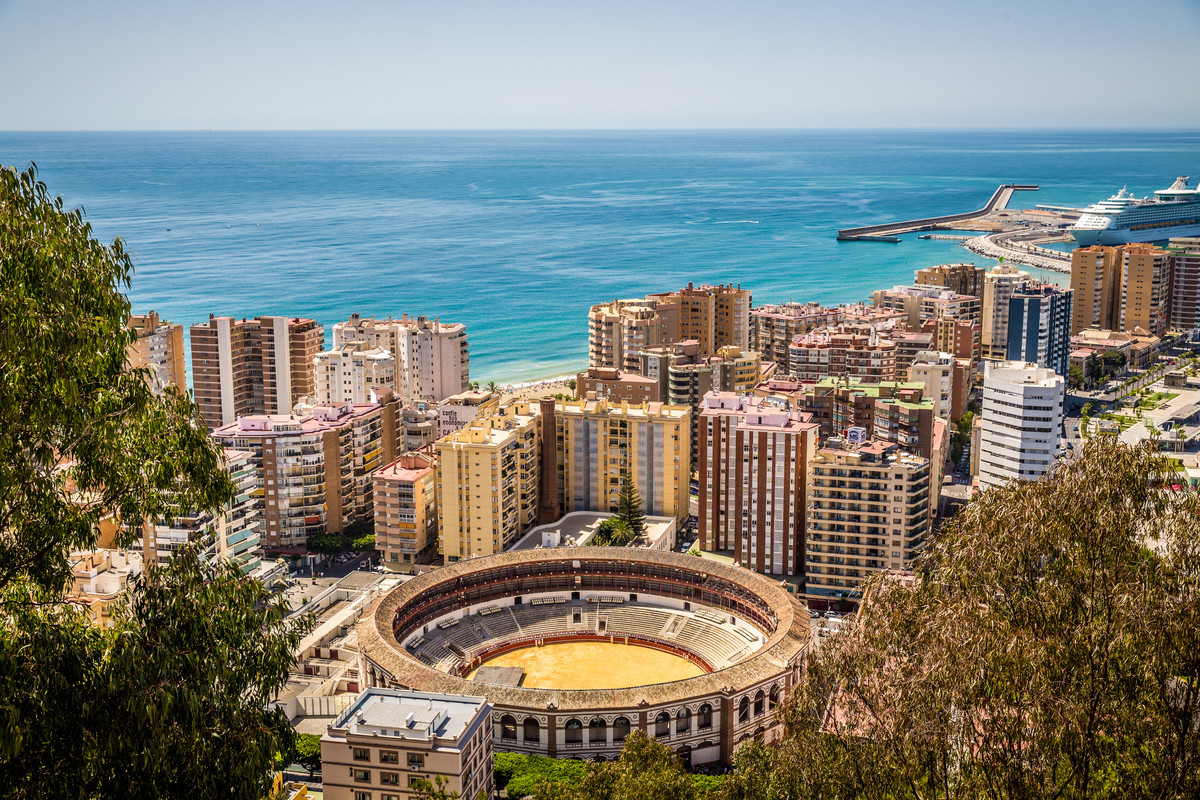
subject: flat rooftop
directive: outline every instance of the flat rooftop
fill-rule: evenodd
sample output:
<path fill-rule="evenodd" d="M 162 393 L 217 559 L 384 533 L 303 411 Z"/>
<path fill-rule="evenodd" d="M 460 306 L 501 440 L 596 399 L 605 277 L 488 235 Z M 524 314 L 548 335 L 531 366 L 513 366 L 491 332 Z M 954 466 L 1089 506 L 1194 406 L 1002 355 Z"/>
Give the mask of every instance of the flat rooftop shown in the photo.
<path fill-rule="evenodd" d="M 355 735 L 378 736 L 425 741 L 460 738 L 479 715 L 487 712 L 488 702 L 485 697 L 369 688 L 333 722 L 329 730 Z"/>
<path fill-rule="evenodd" d="M 592 512 L 579 511 L 566 514 L 557 521 L 537 526 L 531 530 L 510 549 L 510 551 L 533 549 L 542 545 L 542 533 L 559 532 L 559 546 L 567 546 L 573 543 L 578 546 L 583 546 L 594 536 L 603 521 L 616 515 L 608 512 Z M 635 544 L 654 543 L 672 531 L 676 521 L 673 517 L 649 517 L 645 518 L 645 536 Z"/>

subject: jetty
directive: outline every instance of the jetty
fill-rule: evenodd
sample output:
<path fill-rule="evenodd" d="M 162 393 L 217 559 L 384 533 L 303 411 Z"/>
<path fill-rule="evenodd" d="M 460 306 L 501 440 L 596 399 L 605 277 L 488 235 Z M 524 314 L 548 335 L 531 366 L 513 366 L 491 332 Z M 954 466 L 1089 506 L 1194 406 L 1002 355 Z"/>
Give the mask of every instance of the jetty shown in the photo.
<path fill-rule="evenodd" d="M 1036 191 L 1039 187 L 1035 184 L 1020 184 L 1010 183 L 999 186 L 984 207 L 979 210 L 965 213 L 852 228 L 839 229 L 837 239 L 843 241 L 862 241 L 877 240 L 882 237 L 893 237 L 899 234 L 920 231 L 986 216 L 994 211 L 1006 208 L 1014 191 Z"/>

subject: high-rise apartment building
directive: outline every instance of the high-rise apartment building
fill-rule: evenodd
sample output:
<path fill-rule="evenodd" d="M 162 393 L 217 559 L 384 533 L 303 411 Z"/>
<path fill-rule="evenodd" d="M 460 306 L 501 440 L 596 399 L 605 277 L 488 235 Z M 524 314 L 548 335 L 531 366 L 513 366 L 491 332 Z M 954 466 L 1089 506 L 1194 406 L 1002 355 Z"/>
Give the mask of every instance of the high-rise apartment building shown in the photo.
<path fill-rule="evenodd" d="M 693 340 L 698 342 L 702 352 L 712 353 L 723 347 L 731 346 L 749 350 L 750 334 L 749 316 L 752 298 L 750 291 L 734 285 L 702 285 L 697 287 L 690 283 L 678 292 L 648 295 L 647 299 L 655 298 L 674 302 L 679 308 L 679 325 L 678 340 Z"/>
<path fill-rule="evenodd" d="M 1168 326 L 1169 330 L 1190 333 L 1200 330 L 1200 238 L 1172 238 L 1167 249 L 1171 253 L 1172 267 L 1172 280 Z"/>
<path fill-rule="evenodd" d="M 395 360 L 395 389 L 407 403 L 420 400 L 436 402 L 469 389 L 469 346 L 466 328 L 460 323 L 443 323 L 438 319 L 430 320 L 425 316 L 381 319 L 353 314 L 348 321 L 333 325 L 333 346 L 335 350 L 350 342 L 365 342 L 368 348 L 380 348 L 392 354 Z"/>
<path fill-rule="evenodd" d="M 623 372 L 613 368 L 590 368 L 577 374 L 575 392 L 577 398 L 584 399 L 593 398 L 598 399 L 603 398 L 615 402 L 627 401 L 633 403 L 640 403 L 660 400 L 658 380 L 640 374 Z"/>
<path fill-rule="evenodd" d="M 773 405 L 764 399 L 718 391 L 705 396 L 700 425 L 699 502 L 698 511 L 701 548 L 733 552 L 738 563 L 759 573 L 792 576 L 803 573 L 811 469 L 818 438 L 818 426 L 804 415 Z"/>
<path fill-rule="evenodd" d="M 644 299 L 618 300 L 593 306 L 589 313 L 589 367 L 615 369 L 636 374 L 640 369 L 640 355 L 643 349 L 668 346 L 684 340 L 695 340 L 703 353 L 714 353 L 722 347 L 733 346 L 745 351 L 749 350 L 751 292 L 732 285 L 704 285 L 697 287 L 690 283 L 680 291 L 647 295 Z"/>
<path fill-rule="evenodd" d="M 896 345 L 892 340 L 872 331 L 866 334 L 819 330 L 797 338 L 789 348 L 787 371 L 790 376 L 803 381 L 818 380 L 827 376 L 847 376 L 868 381 L 893 381 L 896 376 Z"/>
<path fill-rule="evenodd" d="M 935 286 L 950 290 L 959 294 L 972 296 L 983 299 L 985 268 L 976 266 L 972 263 L 959 263 L 933 266 L 916 270 L 915 275 L 915 284 L 921 286 Z"/>
<path fill-rule="evenodd" d="M 1114 247 L 1094 246 L 1073 250 L 1071 287 L 1073 294 L 1072 336 L 1087 327 L 1125 331 L 1141 328 L 1153 336 L 1161 336 L 1166 332 L 1172 297 L 1172 253 L 1147 243 L 1133 243 Z"/>
<path fill-rule="evenodd" d="M 917 331 L 925 321 L 951 317 L 972 321 L 978 325 L 981 320 L 981 300 L 976 296 L 963 294 L 935 286 L 896 286 L 891 289 L 876 290 L 872 295 L 873 304 L 878 308 L 904 313 L 906 328 Z"/>
<path fill-rule="evenodd" d="M 630 479 L 638 492 L 647 516 L 667 516 L 683 520 L 687 518 L 690 475 L 690 412 L 688 408 L 655 402 L 642 404 L 613 403 L 603 400 L 558 401 L 554 406 L 556 491 L 564 513 L 576 511 L 616 511 L 622 481 Z"/>
<path fill-rule="evenodd" d="M 503 552 L 537 522 L 542 447 L 540 419 L 536 410 L 525 402 L 499 408 L 495 414 L 476 420 L 436 441 L 439 547 L 447 562 Z"/>
<path fill-rule="evenodd" d="M 922 325 L 921 332 L 929 334 L 933 337 L 931 349 L 941 352 L 948 352 L 959 358 L 975 361 L 979 359 L 981 338 L 979 325 L 973 321 L 950 316 L 926 320 Z"/>
<path fill-rule="evenodd" d="M 914 361 L 919 353 L 931 350 L 936 350 L 936 336 L 935 332 L 909 331 L 894 331 L 888 335 L 896 345 L 896 369 L 897 377 L 905 374 L 909 367 Z"/>
<path fill-rule="evenodd" d="M 187 387 L 183 341 L 183 326 L 159 318 L 155 311 L 129 317 L 129 327 L 135 331 L 136 339 L 126 347 L 130 368 L 145 368 L 150 371 L 149 380 L 151 388 L 159 395 L 167 385 L 173 385 L 186 393 Z"/>
<path fill-rule="evenodd" d="M 1000 264 L 990 270 L 984 275 L 981 314 L 981 357 L 986 360 L 1000 361 L 1007 360 L 1008 339 L 1009 300 L 1019 284 L 1030 280 L 1030 274 L 1012 266 Z"/>
<path fill-rule="evenodd" d="M 382 564 L 389 570 L 399 572 L 411 572 L 415 563 L 434 552 L 438 543 L 437 506 L 436 454 L 432 446 L 422 451 L 403 453 L 394 461 L 378 470 L 372 475 L 376 548 L 382 552 Z"/>
<path fill-rule="evenodd" d="M 698 462 L 698 426 L 703 397 L 711 391 L 750 392 L 760 381 L 764 374 L 761 354 L 754 352 L 744 353 L 737 347 L 722 347 L 716 355 L 702 354 L 698 341 L 686 340 L 669 347 L 644 350 L 641 357 L 643 375 L 652 382 L 656 390 L 651 400 L 689 408 L 691 413 L 689 441 L 691 445 L 690 462 L 694 467 Z"/>
<path fill-rule="evenodd" d="M 833 438 L 818 452 L 813 464 L 812 501 L 807 537 L 805 585 L 809 598 L 824 599 L 845 598 L 856 592 L 871 577 L 882 571 L 909 568 L 926 541 L 931 525 L 936 487 L 929 459 L 902 453 L 896 445 L 867 439 L 864 431 L 858 428 L 845 437 Z"/>
<path fill-rule="evenodd" d="M 1115 329 L 1119 323 L 1119 300 L 1121 280 L 1121 254 L 1118 248 L 1094 245 L 1073 250 L 1071 256 L 1071 287 L 1073 295 L 1072 323 L 1071 328 L 1072 335 L 1090 327 L 1105 330 Z"/>
<path fill-rule="evenodd" d="M 464 798 L 491 797 L 493 784 L 493 738 L 492 707 L 486 698 L 369 687 L 334 720 L 321 740 L 323 795 L 330 800 L 408 800 L 416 796 L 414 786 L 418 780 L 430 785 L 442 784 L 449 795 Z"/>
<path fill-rule="evenodd" d="M 1050 471 L 1054 462 L 1054 453 L 1061 435 L 1065 382 L 1063 376 L 1048 368 L 1021 362 L 987 362 L 985 368 L 978 479 L 981 488 L 1001 485 L 1013 479 L 1033 480 Z"/>
<path fill-rule="evenodd" d="M 365 342 L 346 342 L 335 349 L 318 353 L 314 358 L 315 391 L 313 400 L 316 405 L 341 405 L 347 403 L 359 404 L 372 402 L 380 390 L 395 391 L 395 358 L 390 352 L 381 348 L 368 346 Z"/>
<path fill-rule="evenodd" d="M 1170 297 L 1171 271 L 1171 254 L 1155 246 L 1146 244 L 1132 244 L 1121 247 L 1120 331 L 1131 331 L 1135 328 L 1141 328 L 1154 336 L 1163 336 L 1166 332 L 1167 315 Z"/>
<path fill-rule="evenodd" d="M 493 392 L 477 390 L 469 390 L 446 398 L 437 405 L 438 433 L 439 438 L 462 428 L 477 418 L 490 415 L 498 409 L 500 401 L 499 395 Z"/>
<path fill-rule="evenodd" d="M 240 416 L 252 414 L 287 415 L 301 398 L 313 396 L 316 387 L 312 361 L 324 344 L 324 329 L 312 319 L 264 316 L 249 320 L 210 316 L 208 322 L 190 328 L 194 397 L 203 420 L 210 429 L 231 423 Z"/>
<path fill-rule="evenodd" d="M 204 554 L 212 561 L 234 561 L 245 574 L 254 571 L 261 563 L 261 516 L 257 501 L 262 493 L 262 484 L 250 452 L 223 447 L 222 462 L 223 468 L 235 487 L 235 496 L 220 514 L 185 512 L 175 517 L 143 525 L 143 559 L 146 566 L 165 566 L 184 545 L 202 537 L 211 537 Z"/>
<path fill-rule="evenodd" d="M 1063 376 L 1067 376 L 1071 347 L 1072 291 L 1054 285 L 1029 281 L 1020 285 L 1010 297 L 1008 319 L 1008 360 L 1034 363 L 1051 369 Z"/>
<path fill-rule="evenodd" d="M 215 430 L 211 435 L 221 445 L 249 452 L 260 482 L 261 494 L 256 505 L 261 513 L 264 550 L 301 552 L 308 536 L 330 532 L 339 533 L 352 525 L 370 522 L 373 512 L 371 473 L 395 459 L 398 434 L 399 400 L 391 396 L 383 403 L 314 408 L 311 416 L 275 415 L 250 415 Z"/>
<path fill-rule="evenodd" d="M 825 307 L 815 303 L 785 303 L 778 305 L 767 305 L 752 309 L 750 313 L 750 350 L 760 353 L 764 359 L 786 366 L 788 356 L 788 349 L 794 339 L 817 329 L 833 326 L 845 319 L 842 309 Z"/>
<path fill-rule="evenodd" d="M 965 413 L 973 375 L 970 362 L 947 353 L 934 351 L 927 351 L 918 354 L 907 370 L 907 381 L 924 384 L 923 397 L 933 403 L 934 415 L 949 422 L 956 420 Z"/>

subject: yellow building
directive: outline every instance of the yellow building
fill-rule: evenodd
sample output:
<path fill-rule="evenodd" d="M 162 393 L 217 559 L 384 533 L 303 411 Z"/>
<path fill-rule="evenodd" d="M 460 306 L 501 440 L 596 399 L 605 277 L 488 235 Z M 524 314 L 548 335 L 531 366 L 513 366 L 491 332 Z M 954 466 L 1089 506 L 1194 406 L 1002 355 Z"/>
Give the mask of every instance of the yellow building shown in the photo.
<path fill-rule="evenodd" d="M 376 546 L 381 552 L 384 566 L 391 571 L 410 572 L 420 557 L 433 549 L 437 542 L 436 457 L 430 447 L 421 451 L 403 453 L 393 462 L 372 474 Z"/>
<path fill-rule="evenodd" d="M 563 513 L 575 511 L 616 511 L 621 483 L 628 476 L 637 488 L 647 516 L 668 516 L 682 520 L 687 519 L 690 471 L 690 431 L 691 413 L 688 408 L 655 402 L 638 404 L 613 403 L 603 400 L 558 401 L 554 408 L 556 489 Z"/>
<path fill-rule="evenodd" d="M 536 523 L 539 493 L 541 442 L 538 414 L 527 402 L 501 407 L 495 415 L 480 419 L 437 440 L 437 495 L 440 551 L 448 562 L 501 552 L 515 542 Z"/>
<path fill-rule="evenodd" d="M 1071 335 L 1090 327 L 1106 330 L 1129 331 L 1139 327 L 1157 337 L 1165 334 L 1171 286 L 1171 253 L 1148 243 L 1135 243 L 1115 247 L 1095 246 L 1078 249 L 1072 252 L 1071 283 L 1073 295 Z"/>

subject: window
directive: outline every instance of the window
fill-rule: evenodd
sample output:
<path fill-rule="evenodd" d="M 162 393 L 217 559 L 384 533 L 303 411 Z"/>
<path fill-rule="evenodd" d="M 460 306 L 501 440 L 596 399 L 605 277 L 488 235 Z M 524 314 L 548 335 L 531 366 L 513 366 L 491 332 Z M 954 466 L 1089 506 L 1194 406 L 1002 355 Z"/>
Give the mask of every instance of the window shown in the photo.
<path fill-rule="evenodd" d="M 353 781 L 362 783 L 365 782 L 369 783 L 371 779 L 369 770 L 353 769 L 352 771 Z"/>
<path fill-rule="evenodd" d="M 380 772 L 380 782 L 386 786 L 400 786 L 400 775 L 396 772 Z"/>
<path fill-rule="evenodd" d="M 355 800 L 371 800 L 371 795 L 369 792 L 355 791 L 354 796 Z"/>
<path fill-rule="evenodd" d="M 353 761 L 370 761 L 370 751 L 366 748 L 353 748 Z"/>
<path fill-rule="evenodd" d="M 655 719 L 655 734 L 656 738 L 661 738 L 669 736 L 670 732 L 670 716 L 666 711 L 659 713 Z"/>
<path fill-rule="evenodd" d="M 380 763 L 387 764 L 399 764 L 398 754 L 399 755 L 398 751 L 380 751 L 379 758 Z"/>
<path fill-rule="evenodd" d="M 748 697 L 743 697 L 739 703 L 738 718 L 738 722 L 746 722 L 750 717 L 750 701 Z"/>
<path fill-rule="evenodd" d="M 607 724 L 605 720 L 597 717 L 592 719 L 589 723 L 589 743 L 593 745 L 603 745 L 607 743 Z"/>
<path fill-rule="evenodd" d="M 698 729 L 710 729 L 713 725 L 713 714 L 712 707 L 708 704 L 702 704 L 698 711 Z"/>
<path fill-rule="evenodd" d="M 615 719 L 613 723 L 614 732 L 613 733 L 613 742 L 623 742 L 630 732 L 630 722 L 628 718 L 622 716 Z"/>
<path fill-rule="evenodd" d="M 691 710 L 683 708 L 677 712 L 676 719 L 676 730 L 677 734 L 687 733 L 690 729 Z"/>
<path fill-rule="evenodd" d="M 571 719 L 566 722 L 565 729 L 565 740 L 566 744 L 582 744 L 583 728 L 582 722 L 577 719 Z"/>
<path fill-rule="evenodd" d="M 510 715 L 506 715 L 501 718 L 501 739 L 505 741 L 517 741 L 515 718 Z"/>
<path fill-rule="evenodd" d="M 524 720 L 523 727 L 523 738 L 525 742 L 540 742 L 540 726 L 537 720 L 532 717 L 528 717 Z"/>
<path fill-rule="evenodd" d="M 759 689 L 754 698 L 753 708 L 754 708 L 755 717 L 763 713 L 765 709 L 765 696 L 763 691 Z"/>
<path fill-rule="evenodd" d="M 407 753 L 407 762 L 410 769 L 419 769 L 424 767 L 424 755 L 420 753 Z"/>

